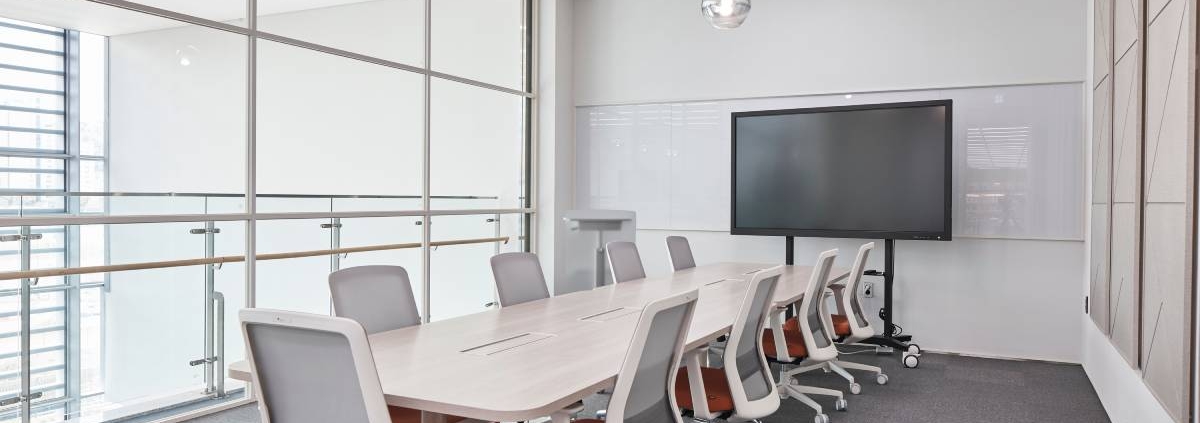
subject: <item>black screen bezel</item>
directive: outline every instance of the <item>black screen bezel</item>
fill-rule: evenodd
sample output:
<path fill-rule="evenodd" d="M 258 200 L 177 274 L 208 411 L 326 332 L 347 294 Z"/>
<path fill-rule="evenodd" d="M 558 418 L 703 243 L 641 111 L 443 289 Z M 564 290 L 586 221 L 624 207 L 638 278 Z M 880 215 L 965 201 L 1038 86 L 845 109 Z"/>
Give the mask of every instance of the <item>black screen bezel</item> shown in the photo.
<path fill-rule="evenodd" d="M 953 106 L 953 100 L 934 100 L 930 101 L 905 102 L 807 108 L 740 112 L 731 113 L 731 213 L 730 234 L 735 235 L 780 236 L 835 238 L 871 239 L 921 240 L 952 241 L 952 210 Z M 804 228 L 745 228 L 737 226 L 737 148 L 738 118 L 750 117 L 808 114 L 892 109 L 921 108 L 926 107 L 945 107 L 946 115 L 944 134 L 945 147 L 944 168 L 944 217 L 943 228 L 939 231 L 901 231 L 826 229 Z"/>

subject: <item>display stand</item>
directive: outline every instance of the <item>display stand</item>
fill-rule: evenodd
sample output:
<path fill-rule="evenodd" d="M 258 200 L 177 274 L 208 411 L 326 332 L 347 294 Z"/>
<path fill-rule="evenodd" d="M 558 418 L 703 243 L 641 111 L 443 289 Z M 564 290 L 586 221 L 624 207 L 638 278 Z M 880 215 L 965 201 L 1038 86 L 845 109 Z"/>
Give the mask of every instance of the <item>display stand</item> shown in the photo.
<path fill-rule="evenodd" d="M 884 305 L 879 314 L 884 323 L 883 334 L 872 337 L 862 341 L 861 343 L 902 350 L 902 361 L 906 368 L 914 368 L 919 365 L 920 347 L 912 342 L 912 336 L 899 333 L 893 321 L 893 294 L 895 269 L 894 262 L 895 240 L 887 238 L 884 242 L 884 271 L 872 270 L 865 271 L 863 275 L 872 276 L 879 276 L 884 278 Z M 786 264 L 794 265 L 794 237 L 786 236 Z"/>

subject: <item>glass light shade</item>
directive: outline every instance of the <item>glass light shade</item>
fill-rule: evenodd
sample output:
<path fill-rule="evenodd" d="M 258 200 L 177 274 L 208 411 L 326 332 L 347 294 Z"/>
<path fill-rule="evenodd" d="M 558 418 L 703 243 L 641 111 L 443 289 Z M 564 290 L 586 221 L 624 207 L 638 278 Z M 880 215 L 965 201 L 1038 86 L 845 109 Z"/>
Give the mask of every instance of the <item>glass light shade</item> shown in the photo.
<path fill-rule="evenodd" d="M 746 19 L 751 9 L 751 4 L 750 0 L 702 0 L 701 5 L 702 13 L 712 26 L 719 29 L 731 29 L 739 27 Z"/>

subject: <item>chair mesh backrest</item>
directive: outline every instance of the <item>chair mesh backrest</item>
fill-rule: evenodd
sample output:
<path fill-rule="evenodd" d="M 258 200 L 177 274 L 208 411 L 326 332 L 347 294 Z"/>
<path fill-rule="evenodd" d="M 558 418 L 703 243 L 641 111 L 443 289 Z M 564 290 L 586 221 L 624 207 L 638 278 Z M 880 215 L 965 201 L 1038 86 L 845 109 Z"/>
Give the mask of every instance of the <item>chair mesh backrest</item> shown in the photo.
<path fill-rule="evenodd" d="M 875 244 L 873 242 L 862 245 L 857 255 L 847 282 L 844 293 L 847 297 L 850 307 L 849 313 L 852 315 L 858 327 L 862 328 L 869 327 L 870 323 L 864 312 L 864 308 L 861 303 L 859 286 L 860 286 L 866 262 Z"/>
<path fill-rule="evenodd" d="M 360 323 L 368 334 L 373 334 L 407 327 L 420 324 L 421 320 L 409 278 L 405 268 L 398 266 L 362 266 L 340 270 L 329 275 L 329 283 L 336 316 L 352 319 Z"/>
<path fill-rule="evenodd" d="M 628 423 L 660 423 L 677 421 L 679 414 L 671 402 L 669 396 L 673 388 L 669 382 L 677 370 L 679 359 L 676 355 L 690 325 L 689 312 L 694 303 L 689 302 L 662 310 L 652 320 L 644 346 L 640 351 L 629 351 L 629 355 L 637 354 L 639 361 L 628 392 L 626 398 L 622 421 Z M 627 375 L 618 375 L 619 379 Z"/>
<path fill-rule="evenodd" d="M 824 293 L 829 283 L 829 277 L 836 254 L 826 254 L 821 257 L 813 270 L 813 274 L 810 280 L 808 289 L 801 305 L 803 315 L 807 328 L 813 334 L 814 348 L 824 348 L 832 346 L 832 336 L 825 324 Z"/>
<path fill-rule="evenodd" d="M 340 333 L 259 323 L 247 323 L 245 328 L 247 340 L 262 394 L 271 422 L 302 423 L 369 423 L 367 411 L 348 339 Z"/>
<path fill-rule="evenodd" d="M 619 283 L 646 278 L 646 276 L 639 252 L 635 244 L 631 242 L 612 242 L 607 244 L 606 251 L 608 257 L 609 265 L 613 277 L 614 283 Z"/>
<path fill-rule="evenodd" d="M 761 339 L 767 315 L 771 305 L 779 275 L 760 279 L 758 288 L 751 288 L 747 295 L 753 295 L 752 301 L 743 304 L 742 311 L 747 319 L 738 327 L 734 327 L 730 337 L 737 340 L 735 355 L 736 371 L 744 389 L 747 400 L 755 401 L 773 393 L 773 382 L 768 373 L 769 369 L 764 367 L 764 360 Z M 727 348 L 726 355 L 731 352 Z"/>
<path fill-rule="evenodd" d="M 532 253 L 518 252 L 495 255 L 490 259 L 500 305 L 507 307 L 531 301 L 549 298 L 549 293 L 543 272 L 537 256 Z"/>
<path fill-rule="evenodd" d="M 679 236 L 668 236 L 666 240 L 670 261 L 674 270 L 677 271 L 696 267 L 693 255 L 687 238 Z"/>

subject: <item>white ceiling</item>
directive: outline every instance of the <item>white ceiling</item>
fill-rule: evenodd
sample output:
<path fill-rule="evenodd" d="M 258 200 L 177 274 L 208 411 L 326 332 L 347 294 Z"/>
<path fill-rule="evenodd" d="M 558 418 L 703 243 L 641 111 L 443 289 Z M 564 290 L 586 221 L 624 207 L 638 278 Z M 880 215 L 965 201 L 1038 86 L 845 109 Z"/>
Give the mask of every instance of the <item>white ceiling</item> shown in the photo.
<path fill-rule="evenodd" d="M 182 26 L 180 22 L 81 0 L 0 0 L 0 16 L 107 36 L 126 34 Z M 244 26 L 246 5 L 244 0 L 140 0 L 136 3 L 213 20 Z M 258 0 L 258 11 L 260 16 L 371 1 L 412 1 L 403 0 Z"/>

